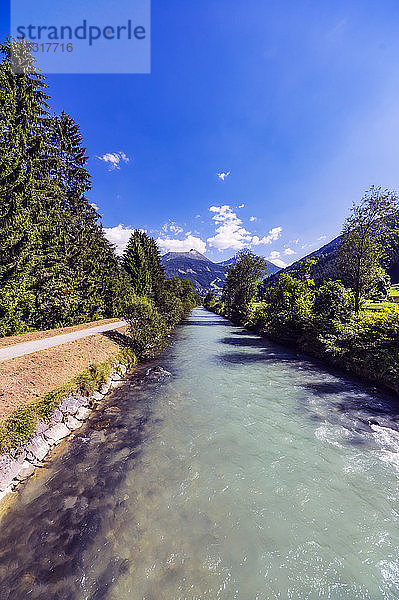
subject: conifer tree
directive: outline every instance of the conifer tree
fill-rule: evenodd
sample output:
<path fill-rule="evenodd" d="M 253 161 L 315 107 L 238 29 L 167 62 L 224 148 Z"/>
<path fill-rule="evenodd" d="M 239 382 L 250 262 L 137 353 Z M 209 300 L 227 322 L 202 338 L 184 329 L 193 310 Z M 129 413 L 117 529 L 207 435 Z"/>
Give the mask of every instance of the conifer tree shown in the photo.
<path fill-rule="evenodd" d="M 47 179 L 43 177 L 47 140 L 46 131 L 49 120 L 45 79 L 36 69 L 28 45 L 22 41 L 8 41 L 0 46 L 3 59 L 0 68 L 0 266 L 0 318 L 2 322 L 1 333 L 23 331 L 27 327 L 35 308 L 31 277 L 34 270 L 35 256 L 35 246 L 38 242 L 41 201 L 46 192 L 50 192 Z"/>
<path fill-rule="evenodd" d="M 143 231 L 139 230 L 135 230 L 132 234 L 122 257 L 122 265 L 130 277 L 131 283 L 134 291 L 137 295 L 142 296 L 149 295 L 151 284 L 148 261 L 148 256 L 145 250 L 146 239 L 147 237 Z"/>
<path fill-rule="evenodd" d="M 150 278 L 150 287 L 149 294 L 156 304 L 165 286 L 165 274 L 161 259 L 160 252 L 155 240 L 144 233 L 142 237 Z"/>

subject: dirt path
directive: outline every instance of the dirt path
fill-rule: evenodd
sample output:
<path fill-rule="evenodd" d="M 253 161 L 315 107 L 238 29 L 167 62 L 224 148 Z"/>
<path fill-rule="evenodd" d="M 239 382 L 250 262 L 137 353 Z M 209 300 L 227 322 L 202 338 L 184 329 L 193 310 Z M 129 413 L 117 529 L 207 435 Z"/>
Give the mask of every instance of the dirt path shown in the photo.
<path fill-rule="evenodd" d="M 0 362 L 2 362 L 53 347 L 100 333 L 120 328 L 128 324 L 124 321 L 118 321 L 95 327 L 72 332 L 66 334 L 58 335 L 43 339 L 30 341 L 17 344 L 8 347 L 0 348 Z"/>

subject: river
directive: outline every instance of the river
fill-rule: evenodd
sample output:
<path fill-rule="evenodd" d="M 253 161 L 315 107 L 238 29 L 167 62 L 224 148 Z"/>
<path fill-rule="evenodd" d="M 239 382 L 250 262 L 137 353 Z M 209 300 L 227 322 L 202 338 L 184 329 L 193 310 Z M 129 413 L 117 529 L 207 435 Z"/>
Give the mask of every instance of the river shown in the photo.
<path fill-rule="evenodd" d="M 173 336 L 171 345 L 152 363 L 139 367 L 135 376 L 113 394 L 70 443 L 64 445 L 35 478 L 28 482 L 0 523 L 0 600 L 222 600 L 387 599 L 399 598 L 399 499 L 398 480 L 399 460 L 398 405 L 392 397 L 331 370 L 295 352 L 279 347 L 198 307 Z M 160 365 L 172 375 L 145 375 L 147 369 Z"/>

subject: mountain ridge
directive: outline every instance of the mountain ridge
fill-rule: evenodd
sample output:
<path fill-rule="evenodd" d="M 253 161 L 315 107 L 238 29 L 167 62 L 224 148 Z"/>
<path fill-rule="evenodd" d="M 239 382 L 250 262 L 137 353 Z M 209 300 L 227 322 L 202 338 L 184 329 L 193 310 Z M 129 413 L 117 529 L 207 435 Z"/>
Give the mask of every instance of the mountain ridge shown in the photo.
<path fill-rule="evenodd" d="M 342 235 L 341 234 L 329 242 L 288 266 L 281 270 L 278 275 L 282 273 L 287 273 L 295 277 L 299 276 L 303 261 L 310 259 L 316 259 L 317 263 L 312 270 L 312 276 L 317 286 L 330 279 L 341 279 L 342 277 L 337 262 L 337 251 Z M 399 282 L 399 242 L 389 251 L 390 258 L 387 271 L 390 276 L 393 283 Z M 277 274 L 272 274 L 264 280 L 265 286 L 273 285 L 278 278 Z"/>
<path fill-rule="evenodd" d="M 171 277 L 176 276 L 180 279 L 188 279 L 194 286 L 197 293 L 204 295 L 209 291 L 213 290 L 215 293 L 220 294 L 225 280 L 227 267 L 235 261 L 234 257 L 218 263 L 212 261 L 196 250 L 192 249 L 187 252 L 169 252 L 160 257 L 164 268 L 166 277 Z M 269 271 L 278 272 L 280 268 L 266 260 Z"/>

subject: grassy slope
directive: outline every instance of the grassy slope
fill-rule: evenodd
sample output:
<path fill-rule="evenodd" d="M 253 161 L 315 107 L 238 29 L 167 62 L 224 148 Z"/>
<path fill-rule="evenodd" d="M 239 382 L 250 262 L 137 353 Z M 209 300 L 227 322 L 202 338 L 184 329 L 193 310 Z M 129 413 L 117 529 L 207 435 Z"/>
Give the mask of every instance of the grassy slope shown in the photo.
<path fill-rule="evenodd" d="M 0 419 L 7 417 L 14 411 L 35 401 L 77 376 L 91 365 L 97 363 L 103 363 L 120 351 L 124 344 L 124 328 L 117 331 L 108 332 L 85 338 L 18 358 L 13 359 L 0 363 Z"/>

